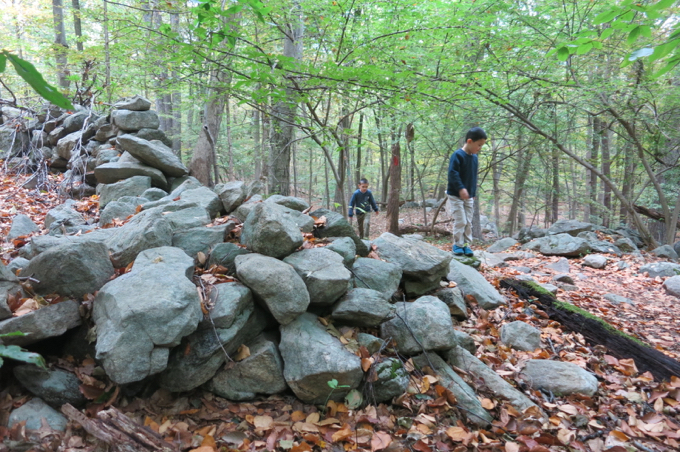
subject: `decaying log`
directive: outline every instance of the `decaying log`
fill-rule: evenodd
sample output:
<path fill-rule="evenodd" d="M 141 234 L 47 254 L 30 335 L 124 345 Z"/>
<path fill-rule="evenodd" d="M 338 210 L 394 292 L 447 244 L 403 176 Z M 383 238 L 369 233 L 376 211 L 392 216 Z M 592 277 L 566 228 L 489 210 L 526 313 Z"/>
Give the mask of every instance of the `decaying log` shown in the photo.
<path fill-rule="evenodd" d="M 665 222 L 665 217 L 663 213 L 654 209 L 653 209 L 638 205 L 634 205 L 634 210 L 638 213 L 658 221 Z M 680 228 L 680 220 L 678 220 L 677 223 L 678 228 Z"/>
<path fill-rule="evenodd" d="M 111 446 L 111 451 L 122 452 L 170 452 L 174 450 L 172 445 L 163 440 L 161 436 L 149 429 L 137 424 L 119 410 L 112 408 L 99 412 L 96 419 L 89 418 L 84 414 L 69 404 L 64 404 L 60 410 L 71 420 L 81 425 L 87 432 L 101 441 Z"/>
<path fill-rule="evenodd" d="M 636 341 L 625 335 L 604 321 L 588 317 L 580 313 L 560 307 L 556 298 L 534 287 L 529 283 L 512 279 L 503 279 L 500 287 L 511 288 L 523 299 L 529 299 L 547 313 L 550 319 L 558 322 L 567 329 L 581 334 L 589 342 L 594 345 L 602 345 L 606 347 L 611 355 L 620 359 L 632 358 L 640 372 L 649 372 L 658 380 L 668 380 L 673 376 L 680 376 L 680 362 L 645 344 Z"/>
<path fill-rule="evenodd" d="M 433 232 L 433 228 L 429 226 L 405 225 L 407 226 L 400 226 L 399 230 L 400 234 L 406 234 L 421 233 L 430 234 Z M 434 232 L 437 234 L 445 236 L 451 236 L 451 231 L 444 228 L 439 227 L 435 227 Z"/>

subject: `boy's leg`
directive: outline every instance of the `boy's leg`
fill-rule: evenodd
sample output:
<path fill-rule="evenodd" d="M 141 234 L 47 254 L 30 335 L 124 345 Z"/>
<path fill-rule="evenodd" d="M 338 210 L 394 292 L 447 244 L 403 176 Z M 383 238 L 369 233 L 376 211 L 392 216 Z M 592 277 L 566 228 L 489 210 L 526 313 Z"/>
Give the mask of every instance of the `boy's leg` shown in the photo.
<path fill-rule="evenodd" d="M 358 228 L 358 234 L 360 239 L 363 239 L 364 229 L 364 224 L 365 214 L 360 214 L 362 215 L 356 215 L 357 222 Z"/>
<path fill-rule="evenodd" d="M 455 196 L 447 195 L 447 210 L 453 219 L 452 232 L 453 240 L 452 247 L 463 247 L 465 243 L 464 235 L 467 222 L 466 214 L 463 200 Z"/>
<path fill-rule="evenodd" d="M 367 212 L 365 215 L 364 224 L 364 237 L 362 238 L 369 239 L 370 226 L 370 222 L 371 212 Z"/>
<path fill-rule="evenodd" d="M 464 212 L 466 221 L 465 222 L 465 226 L 463 236 L 464 243 L 468 246 L 472 243 L 472 224 L 474 208 L 474 198 L 463 201 Z"/>

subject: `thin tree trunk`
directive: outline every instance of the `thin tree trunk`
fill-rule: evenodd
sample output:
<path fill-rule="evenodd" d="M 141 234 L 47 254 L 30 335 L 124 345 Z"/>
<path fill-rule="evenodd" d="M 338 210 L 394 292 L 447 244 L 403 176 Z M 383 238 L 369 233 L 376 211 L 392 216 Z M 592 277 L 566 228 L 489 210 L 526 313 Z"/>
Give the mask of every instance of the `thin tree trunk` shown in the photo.
<path fill-rule="evenodd" d="M 398 132 L 392 135 L 391 157 L 390 168 L 390 188 L 386 212 L 388 223 L 388 232 L 399 236 L 399 197 L 401 189 L 401 151 L 400 147 L 401 125 Z"/>
<path fill-rule="evenodd" d="M 312 196 L 313 188 L 313 151 L 311 145 L 309 148 L 309 173 L 308 196 L 308 202 L 311 207 L 312 204 L 312 200 L 313 194 Z"/>
<path fill-rule="evenodd" d="M 55 35 L 54 47 L 55 49 L 57 73 L 59 86 L 63 89 L 68 89 L 70 83 L 67 78 L 68 74 L 67 65 L 67 56 L 66 52 L 68 48 L 66 38 L 64 23 L 63 5 L 62 0 L 52 0 L 53 20 Z"/>
<path fill-rule="evenodd" d="M 79 0 L 72 0 L 74 31 L 76 38 L 76 47 L 79 52 L 83 51 L 82 33 L 81 18 L 81 12 Z"/>
<path fill-rule="evenodd" d="M 634 179 L 635 163 L 633 157 L 633 145 L 628 141 L 623 145 L 624 163 L 621 192 L 628 199 L 634 191 Z M 619 210 L 619 219 L 623 224 L 627 223 L 628 213 L 623 204 L 621 204 Z"/>
<path fill-rule="evenodd" d="M 559 174 L 559 150 L 553 146 L 552 151 L 551 165 L 552 175 L 551 206 L 550 209 L 551 213 L 550 222 L 553 223 L 557 222 L 559 218 L 560 183 Z"/>
<path fill-rule="evenodd" d="M 494 140 L 492 143 L 492 169 L 493 187 L 494 209 L 494 213 L 495 221 L 498 222 L 500 218 L 500 198 L 501 194 L 500 189 L 500 182 L 502 171 L 502 165 L 501 161 L 503 160 L 502 152 L 499 145 Z"/>
<path fill-rule="evenodd" d="M 589 162 L 593 167 L 599 166 L 599 152 L 601 140 L 600 134 L 601 126 L 601 121 L 598 117 L 594 117 L 592 123 L 592 132 L 591 155 Z M 600 216 L 600 210 L 598 207 L 598 179 L 596 173 L 592 170 L 588 170 L 590 177 L 590 194 L 591 218 L 588 222 L 593 222 L 594 218 Z"/>
<path fill-rule="evenodd" d="M 364 118 L 364 114 L 360 112 L 359 119 L 358 131 L 357 142 L 356 161 L 355 174 L 355 183 L 359 184 L 359 181 L 362 177 L 361 173 L 362 163 L 362 139 Z"/>
<path fill-rule="evenodd" d="M 105 64 L 105 87 L 107 94 L 107 102 L 111 103 L 112 99 L 111 80 L 111 72 L 109 40 L 108 15 L 108 4 L 107 0 L 103 0 L 103 22 L 104 42 Z"/>
<path fill-rule="evenodd" d="M 232 138 L 231 116 L 231 112 L 229 98 L 230 98 L 227 93 L 225 96 L 225 128 L 227 147 L 227 156 L 228 160 L 227 175 L 227 179 L 231 181 L 235 180 L 235 176 L 234 160 Z"/>
<path fill-rule="evenodd" d="M 606 122 L 602 121 L 601 135 L 601 156 L 602 174 L 608 178 L 611 178 L 610 144 L 610 130 Z M 605 184 L 602 188 L 603 224 L 605 227 L 609 227 L 611 215 L 611 188 Z"/>
<path fill-rule="evenodd" d="M 262 175 L 262 147 L 260 135 L 260 112 L 257 108 L 253 110 L 253 120 L 252 125 L 254 146 L 255 146 L 254 152 L 255 152 L 254 158 L 255 164 L 255 180 L 259 180 Z"/>

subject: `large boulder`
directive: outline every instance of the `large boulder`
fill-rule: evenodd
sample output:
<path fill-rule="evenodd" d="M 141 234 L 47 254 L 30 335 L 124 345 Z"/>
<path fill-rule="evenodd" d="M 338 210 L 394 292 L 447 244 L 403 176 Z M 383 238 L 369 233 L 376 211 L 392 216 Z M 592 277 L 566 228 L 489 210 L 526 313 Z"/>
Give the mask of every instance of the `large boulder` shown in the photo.
<path fill-rule="evenodd" d="M 523 351 L 533 351 L 541 346 L 541 335 L 540 330 L 522 321 L 515 321 L 510 323 L 503 325 L 500 331 L 501 342 L 515 349 Z"/>
<path fill-rule="evenodd" d="M 275 194 L 267 198 L 265 202 L 271 203 L 275 203 L 300 212 L 309 209 L 309 205 L 306 201 L 301 198 L 291 196 L 287 196 L 279 195 Z"/>
<path fill-rule="evenodd" d="M 352 274 L 344 267 L 342 256 L 325 248 L 311 248 L 296 252 L 285 258 L 284 262 L 291 265 L 304 282 L 309 293 L 310 304 L 321 306 L 330 306 L 350 289 Z"/>
<path fill-rule="evenodd" d="M 57 154 L 62 158 L 66 160 L 70 160 L 72 156 L 72 153 L 76 146 L 81 145 L 83 140 L 82 134 L 81 130 L 76 132 L 70 133 L 65 136 L 58 141 L 56 148 Z"/>
<path fill-rule="evenodd" d="M 674 276 L 669 278 L 664 281 L 663 286 L 667 293 L 676 297 L 680 298 L 680 275 Z"/>
<path fill-rule="evenodd" d="M 549 227 L 547 231 L 548 235 L 568 234 L 574 237 L 578 236 L 579 233 L 586 231 L 590 231 L 593 229 L 594 225 L 590 223 L 581 222 L 577 220 L 559 220 Z"/>
<path fill-rule="evenodd" d="M 210 223 L 211 219 L 209 213 L 204 207 L 191 203 L 185 203 L 181 200 L 167 205 L 160 209 L 173 232 L 196 228 L 204 226 Z"/>
<path fill-rule="evenodd" d="M 258 301 L 262 303 L 280 324 L 285 325 L 291 322 L 306 310 L 310 302 L 310 297 L 304 282 L 292 266 L 277 259 L 259 254 L 248 254 L 235 257 L 236 273 L 238 278 L 253 291 Z"/>
<path fill-rule="evenodd" d="M 462 292 L 459 287 L 454 287 L 452 288 L 443 288 L 435 292 L 434 295 L 444 302 L 449 308 L 451 315 L 457 319 L 462 321 L 468 318 L 467 308 Z"/>
<path fill-rule="evenodd" d="M 97 189 L 99 196 L 99 205 L 100 209 L 105 208 L 108 203 L 112 201 L 115 201 L 124 196 L 141 196 L 145 191 L 151 187 L 151 178 L 147 176 L 135 176 L 110 184 L 98 184 Z"/>
<path fill-rule="evenodd" d="M 423 296 L 411 303 L 407 302 L 401 302 L 395 303 L 395 317 L 381 325 L 380 335 L 384 339 L 392 338 L 396 343 L 398 352 L 405 355 L 412 355 L 426 351 L 443 351 L 455 347 L 457 343 L 451 318 L 448 307 L 438 298 L 431 296 Z"/>
<path fill-rule="evenodd" d="M 3 154 L 7 153 L 11 156 L 20 154 L 23 150 L 27 148 L 30 142 L 29 136 L 27 132 L 22 132 L 11 126 L 5 125 L 0 125 L 0 150 Z"/>
<path fill-rule="evenodd" d="M 269 335 L 259 335 L 249 346 L 250 355 L 241 361 L 237 362 L 232 366 L 228 366 L 218 372 L 207 384 L 207 389 L 217 395 L 230 400 L 238 401 L 254 399 L 257 394 L 275 394 L 286 390 L 287 386 L 283 374 L 283 362 L 276 344 Z"/>
<path fill-rule="evenodd" d="M 185 190 L 180 194 L 180 199 L 185 202 L 190 203 L 194 203 L 204 208 L 208 211 L 210 218 L 215 218 L 222 212 L 223 208 L 222 202 L 215 192 L 206 187 L 202 186 L 197 188 Z"/>
<path fill-rule="evenodd" d="M 680 240 L 673 245 L 674 252 L 675 251 L 680 257 Z"/>
<path fill-rule="evenodd" d="M 466 295 L 472 295 L 481 307 L 488 310 L 496 308 L 505 303 L 504 297 L 476 270 L 469 266 L 463 264 L 454 259 L 449 263 L 449 271 L 446 277 L 450 281 L 456 282 L 461 291 Z"/>
<path fill-rule="evenodd" d="M 63 122 L 64 133 L 69 134 L 81 130 L 85 124 L 85 122 L 88 118 L 90 112 L 86 111 L 80 111 L 72 114 L 66 117 Z M 91 118 L 88 122 L 93 122 Z"/>
<path fill-rule="evenodd" d="M 163 257 L 167 249 L 161 248 L 156 251 L 157 257 L 151 260 L 147 258 L 133 266 L 133 271 L 123 275 L 105 285 L 98 293 L 94 301 L 92 318 L 97 326 L 97 356 L 109 377 L 118 384 L 136 382 L 166 369 L 170 349 L 179 344 L 181 339 L 194 331 L 202 317 L 201 301 L 194 285 L 186 276 L 186 264 Z"/>
<path fill-rule="evenodd" d="M 335 379 L 338 383 L 337 388 L 330 397 L 334 400 L 341 400 L 350 390 L 358 387 L 363 376 L 360 358 L 345 348 L 339 340 L 331 335 L 319 321 L 316 315 L 309 313 L 304 313 L 291 322 L 280 327 L 281 333 L 280 352 L 284 362 L 284 376 L 287 383 L 299 399 L 306 403 L 324 403 L 332 391 L 327 382 Z"/>
<path fill-rule="evenodd" d="M 169 148 L 173 148 L 173 141 L 161 130 L 148 128 L 144 128 L 132 134 L 137 137 L 149 141 L 159 141 Z"/>
<path fill-rule="evenodd" d="M 664 277 L 670 277 L 680 275 L 680 264 L 677 264 L 669 262 L 654 262 L 656 263 L 645 264 L 639 268 L 639 273 L 643 274 L 646 273 L 652 278 L 656 278 L 657 276 Z"/>
<path fill-rule="evenodd" d="M 216 186 L 215 191 L 222 203 L 227 214 L 231 213 L 239 207 L 246 197 L 246 185 L 241 181 L 233 181 L 225 184 Z"/>
<path fill-rule="evenodd" d="M 117 141 L 121 148 L 128 152 L 134 157 L 143 163 L 160 170 L 166 175 L 172 177 L 180 177 L 188 174 L 188 170 L 178 157 L 174 154 L 172 150 L 159 141 L 150 141 L 128 134 L 118 136 Z"/>
<path fill-rule="evenodd" d="M 342 214 L 325 209 L 318 209 L 308 215 L 317 218 L 325 217 L 326 221 L 325 225 L 317 228 L 314 232 L 315 236 L 319 238 L 342 237 L 349 237 L 354 241 L 356 248 L 356 253 L 360 256 L 367 256 L 369 251 L 366 245 L 358 236 L 350 223 L 344 218 Z"/>
<path fill-rule="evenodd" d="M 572 236 L 566 233 L 559 233 L 561 234 L 552 235 L 536 239 L 524 245 L 522 249 L 527 249 L 533 251 L 537 251 L 544 255 L 553 255 L 569 257 L 579 257 L 587 254 L 590 250 L 590 246 L 587 240 Z"/>
<path fill-rule="evenodd" d="M 210 251 L 207 267 L 215 265 L 226 267 L 229 274 L 234 274 L 236 270 L 235 262 L 236 256 L 252 253 L 244 247 L 233 243 L 217 243 Z"/>
<path fill-rule="evenodd" d="M 58 409 L 64 404 L 68 403 L 75 406 L 81 406 L 85 404 L 86 400 L 79 388 L 81 382 L 73 373 L 60 369 L 44 369 L 31 364 L 16 366 L 13 371 L 14 375 L 19 383 L 30 392 L 44 401 L 53 407 Z"/>
<path fill-rule="evenodd" d="M 402 395 L 406 390 L 408 386 L 410 377 L 400 360 L 396 358 L 387 358 L 376 364 L 374 368 L 376 380 L 371 382 L 366 381 L 363 385 L 363 393 L 367 395 L 367 403 L 377 406 L 379 403 L 388 402 L 393 398 Z"/>
<path fill-rule="evenodd" d="M 9 242 L 19 237 L 29 235 L 39 231 L 40 229 L 27 215 L 21 214 L 17 214 L 12 220 L 12 224 L 6 238 Z"/>
<path fill-rule="evenodd" d="M 416 297 L 438 288 L 442 279 L 446 276 L 452 258 L 451 254 L 419 240 L 399 237 L 390 233 L 386 232 L 372 242 L 377 254 L 382 260 L 398 265 L 402 270 L 402 284 L 407 296 Z"/>
<path fill-rule="evenodd" d="M 348 267 L 352 265 L 355 260 L 356 256 L 356 246 L 351 238 L 347 237 L 341 237 L 337 238 L 328 238 L 332 242 L 325 247 L 339 254 L 343 257 L 343 261 L 344 265 Z"/>
<path fill-rule="evenodd" d="M 164 246 L 145 250 L 139 253 L 134 261 L 134 264 L 130 270 L 131 273 L 138 271 L 150 266 L 162 263 L 175 271 L 183 272 L 187 279 L 192 280 L 195 268 L 194 264 L 194 260 L 181 249 L 173 246 Z"/>
<path fill-rule="evenodd" d="M 121 130 L 127 132 L 135 132 L 145 128 L 158 129 L 160 124 L 158 114 L 152 110 L 143 111 L 121 110 L 115 110 L 111 112 L 111 118 L 112 124 L 116 126 Z"/>
<path fill-rule="evenodd" d="M 346 293 L 333 308 L 332 314 L 332 318 L 340 323 L 354 326 L 373 327 L 377 327 L 383 322 L 392 318 L 395 310 L 394 306 L 388 302 L 387 296 L 383 293 L 371 289 L 359 288 L 355 288 Z"/>
<path fill-rule="evenodd" d="M 121 110 L 141 111 L 145 111 L 150 110 L 151 102 L 147 99 L 138 95 L 136 95 L 129 98 L 125 98 L 119 101 L 114 104 L 114 108 Z"/>
<path fill-rule="evenodd" d="M 209 295 L 213 307 L 209 314 L 210 318 L 201 321 L 196 331 L 187 337 L 180 346 L 175 348 L 170 355 L 166 370 L 160 374 L 158 381 L 162 387 L 175 392 L 187 391 L 196 388 L 210 380 L 237 349 L 241 345 L 250 342 L 267 327 L 267 318 L 263 311 L 254 304 L 251 290 L 239 283 L 226 283 L 215 285 Z"/>
<path fill-rule="evenodd" d="M 660 258 L 665 258 L 671 260 L 678 260 L 678 255 L 674 249 L 671 245 L 663 245 L 658 247 L 650 252 Z"/>
<path fill-rule="evenodd" d="M 224 241 L 226 235 L 230 229 L 234 227 L 234 222 L 229 223 L 212 227 L 197 227 L 176 232 L 173 234 L 172 245 L 181 249 L 189 255 L 195 257 L 201 252 L 207 255 L 214 246 Z"/>
<path fill-rule="evenodd" d="M 161 171 L 150 166 L 134 162 L 124 162 L 119 161 L 102 164 L 96 167 L 94 171 L 98 183 L 106 184 L 110 184 L 135 176 L 146 176 L 150 177 L 153 185 L 162 189 L 165 189 L 167 185 L 167 180 Z"/>
<path fill-rule="evenodd" d="M 273 203 L 258 203 L 251 211 L 243 225 L 240 240 L 248 249 L 257 253 L 280 259 L 293 253 L 303 242 L 303 237 L 293 217 L 290 209 Z"/>
<path fill-rule="evenodd" d="M 9 296 L 15 296 L 18 294 L 21 298 L 22 290 L 19 280 L 13 272 L 0 261 L 0 321 L 12 316 L 12 312 L 9 307 L 7 301 Z"/>
<path fill-rule="evenodd" d="M 38 430 L 42 428 L 43 420 L 46 421 L 48 426 L 54 430 L 65 432 L 68 421 L 67 418 L 38 398 L 33 398 L 22 406 L 16 409 L 10 414 L 7 427 L 11 429 L 17 424 L 21 422 L 25 422 L 25 428 L 29 430 Z"/>
<path fill-rule="evenodd" d="M 31 277 L 36 280 L 32 284 L 35 291 L 40 294 L 56 293 L 68 297 L 80 298 L 84 295 L 99 290 L 114 274 L 114 268 L 110 260 L 107 247 L 103 243 L 97 242 L 84 241 L 75 243 L 68 243 L 48 249 L 31 260 L 21 273 L 22 276 Z"/>
<path fill-rule="evenodd" d="M 139 253 L 146 249 L 172 245 L 172 230 L 170 224 L 163 216 L 156 212 L 143 212 L 133 217 L 127 224 L 115 229 L 111 236 L 107 238 L 106 244 L 111 254 L 111 259 L 115 267 L 124 267 L 134 260 Z"/>
<path fill-rule="evenodd" d="M 100 213 L 99 222 L 99 226 L 104 226 L 114 222 L 114 219 L 123 220 L 137 213 L 137 206 L 133 203 L 114 201 L 110 201 Z"/>
<path fill-rule="evenodd" d="M 352 272 L 355 276 L 354 283 L 355 287 L 360 288 L 366 288 L 382 292 L 387 297 L 392 297 L 399 287 L 403 272 L 401 266 L 397 264 L 369 258 L 357 258 L 352 267 Z"/>
<path fill-rule="evenodd" d="M 519 230 L 517 234 L 517 238 L 520 243 L 526 243 L 537 238 L 543 237 L 547 235 L 547 229 L 540 228 L 536 226 L 531 226 L 529 227 L 524 227 Z"/>
<path fill-rule="evenodd" d="M 5 334 L 19 331 L 25 333 L 25 336 L 19 336 L 5 337 L 2 340 L 5 345 L 13 345 L 26 346 L 40 341 L 44 339 L 61 336 L 67 331 L 78 326 L 82 323 L 79 311 L 79 304 L 72 300 L 66 300 L 56 304 L 47 306 L 20 316 L 9 318 L 0 322 L 0 334 Z"/>
<path fill-rule="evenodd" d="M 72 200 L 67 200 L 66 202 L 50 210 L 45 217 L 44 222 L 45 228 L 50 229 L 58 228 L 62 226 L 67 227 L 74 227 L 86 225 L 86 221 L 80 213 L 75 210 L 75 202 Z"/>
<path fill-rule="evenodd" d="M 577 365 L 567 362 L 537 359 L 527 361 L 521 375 L 529 386 L 535 389 L 541 389 L 549 391 L 558 396 L 564 396 L 572 394 L 582 394 L 588 396 L 593 396 L 598 388 L 598 381 L 595 376 Z"/>
<path fill-rule="evenodd" d="M 518 241 L 511 237 L 507 237 L 501 239 L 497 241 L 488 248 L 487 247 L 487 252 L 492 253 L 497 253 L 505 251 L 515 245 L 519 243 Z"/>

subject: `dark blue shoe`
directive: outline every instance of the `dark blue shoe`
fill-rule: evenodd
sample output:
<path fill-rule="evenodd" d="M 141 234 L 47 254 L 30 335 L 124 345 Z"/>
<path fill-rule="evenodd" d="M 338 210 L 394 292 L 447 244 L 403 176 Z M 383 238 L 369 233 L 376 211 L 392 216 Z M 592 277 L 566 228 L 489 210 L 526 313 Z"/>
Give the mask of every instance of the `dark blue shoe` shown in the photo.
<path fill-rule="evenodd" d="M 474 256 L 474 252 L 467 246 L 466 246 L 462 248 L 464 255 L 470 257 Z"/>
<path fill-rule="evenodd" d="M 464 247 L 460 247 L 456 245 L 453 245 L 453 247 L 452 251 L 454 255 L 461 256 L 464 254 L 465 254 L 465 249 Z"/>

